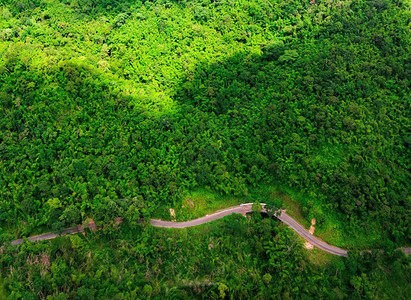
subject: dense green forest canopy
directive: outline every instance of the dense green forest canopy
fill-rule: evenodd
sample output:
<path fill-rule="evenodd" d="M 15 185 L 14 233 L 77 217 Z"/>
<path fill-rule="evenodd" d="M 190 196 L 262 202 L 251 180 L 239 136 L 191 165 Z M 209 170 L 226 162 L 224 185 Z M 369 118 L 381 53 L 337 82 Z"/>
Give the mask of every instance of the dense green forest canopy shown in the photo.
<path fill-rule="evenodd" d="M 371 220 L 379 220 L 393 241 L 410 241 L 410 191 L 409 74 L 411 68 L 409 56 L 409 14 L 403 1 L 284 1 L 38 1 L 3 1 L 0 17 L 0 115 L 0 222 L 12 229 L 24 221 L 28 224 L 23 231 L 31 231 L 40 226 L 59 228 L 73 224 L 88 216 L 100 219 L 135 212 L 149 216 L 158 206 L 172 206 L 179 202 L 185 191 L 203 187 L 225 194 L 247 195 L 249 188 L 273 182 L 303 191 L 322 202 L 324 210 L 335 210 L 350 221 L 351 230 L 365 226 Z"/>
<path fill-rule="evenodd" d="M 203 189 L 219 194 L 252 198 L 253 189 L 272 184 L 299 191 L 317 203 L 302 202 L 305 215 L 315 216 L 319 227 L 329 212 L 334 212 L 350 234 L 377 228 L 383 237 L 397 245 L 411 244 L 410 150 L 410 9 L 408 1 L 266 0 L 207 1 L 0 0 L 0 244 L 41 231 L 58 230 L 82 222 L 91 217 L 99 224 L 108 224 L 121 215 L 128 230 L 102 232 L 13 248 L 6 244 L 0 247 L 0 266 L 6 289 L 13 299 L 42 299 L 49 295 L 54 299 L 119 299 L 141 297 L 249 297 L 380 298 L 409 296 L 409 259 L 389 251 L 336 261 L 324 268 L 312 265 L 295 236 L 272 220 L 230 218 L 197 230 L 176 233 L 136 226 L 138 220 L 178 205 L 188 192 Z M 0 299 L 3 294 L 0 276 Z"/>

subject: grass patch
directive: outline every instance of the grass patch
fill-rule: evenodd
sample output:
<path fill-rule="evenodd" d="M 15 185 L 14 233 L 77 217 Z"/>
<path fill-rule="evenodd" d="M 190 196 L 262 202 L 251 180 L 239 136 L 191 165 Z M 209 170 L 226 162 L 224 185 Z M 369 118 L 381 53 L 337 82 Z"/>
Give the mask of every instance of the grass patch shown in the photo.
<path fill-rule="evenodd" d="M 345 258 L 335 255 L 331 254 L 316 247 L 312 248 L 314 249 L 304 249 L 308 261 L 313 265 L 321 267 L 324 267 L 330 264 L 332 264 L 338 261 L 341 261 Z M 298 238 L 303 248 L 306 242 L 307 241 L 292 230 L 290 229 L 293 233 L 293 234 Z M 286 226 L 285 223 L 284 226 Z"/>
<path fill-rule="evenodd" d="M 315 247 L 314 248 L 310 250 L 306 250 L 307 256 L 308 259 L 311 264 L 318 266 L 325 267 L 325 266 L 333 263 L 336 261 L 344 259 L 342 257 L 331 254 L 324 251 Z"/>
<path fill-rule="evenodd" d="M 275 199 L 281 199 L 283 207 L 291 217 L 301 224 L 308 230 L 310 226 L 312 217 L 316 219 L 315 236 L 329 244 L 346 249 L 364 249 L 381 248 L 386 239 L 386 235 L 383 231 L 379 230 L 378 224 L 373 224 L 367 223 L 362 227 L 350 225 L 349 220 L 345 221 L 341 220 L 335 211 L 328 209 L 323 199 L 317 199 L 292 190 L 287 188 L 271 185 L 249 190 L 249 196 L 237 197 L 229 195 L 224 196 L 202 189 L 188 192 L 187 196 L 183 198 L 180 204 L 173 208 L 175 211 L 176 221 L 186 221 L 195 219 L 235 205 L 252 202 L 264 202 Z M 152 217 L 166 220 L 172 220 L 169 209 L 171 207 L 164 207 L 157 211 Z"/>
<path fill-rule="evenodd" d="M 181 205 L 175 209 L 177 221 L 183 221 L 195 219 L 206 215 L 214 213 L 219 210 L 244 203 L 246 201 L 246 197 L 224 196 L 219 195 L 214 193 L 203 190 L 191 191 L 182 201 Z"/>
<path fill-rule="evenodd" d="M 182 199 L 181 203 L 174 207 L 163 207 L 153 213 L 153 218 L 160 218 L 164 220 L 171 220 L 173 219 L 170 213 L 170 208 L 173 208 L 175 212 L 175 221 L 187 221 L 202 217 L 216 212 L 220 210 L 248 202 L 247 197 L 237 197 L 229 195 L 221 195 L 202 189 L 197 190 L 188 192 L 187 196 Z"/>
<path fill-rule="evenodd" d="M 294 200 L 287 194 L 275 189 L 269 189 L 272 198 L 278 198 L 282 200 L 282 204 L 283 204 L 282 208 L 286 209 L 287 214 L 289 215 L 298 222 L 306 228 L 308 229 L 309 228 L 311 224 L 308 218 L 303 216 L 301 205 L 300 203 Z"/>
<path fill-rule="evenodd" d="M 350 224 L 349 220 L 342 220 L 335 211 L 327 207 L 324 200 L 320 196 L 317 198 L 311 197 L 295 191 L 291 189 L 277 186 L 266 186 L 259 191 L 270 198 L 278 198 L 282 200 L 283 206 L 287 211 L 288 214 L 302 225 L 308 230 L 310 226 L 312 217 L 316 219 L 315 236 L 331 245 L 347 249 L 362 249 L 381 248 L 384 242 L 387 238 L 385 233 L 382 231 L 377 223 L 366 223 L 362 227 Z"/>

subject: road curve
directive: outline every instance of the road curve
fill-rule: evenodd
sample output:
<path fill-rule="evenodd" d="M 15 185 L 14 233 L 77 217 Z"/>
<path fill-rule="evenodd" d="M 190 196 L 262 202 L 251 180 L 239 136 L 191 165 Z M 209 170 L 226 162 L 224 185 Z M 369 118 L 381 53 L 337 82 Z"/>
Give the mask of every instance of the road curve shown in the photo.
<path fill-rule="evenodd" d="M 310 242 L 313 245 L 329 253 L 340 256 L 348 257 L 348 253 L 347 251 L 337 247 L 333 246 L 330 245 L 320 240 L 312 235 L 302 226 L 287 214 L 283 211 L 276 217 L 283 222 L 296 232 L 299 235 Z"/>
<path fill-rule="evenodd" d="M 203 224 L 222 218 L 225 216 L 235 213 L 245 214 L 252 211 L 252 203 L 248 203 L 232 207 L 194 220 L 183 222 L 178 222 L 164 221 L 156 219 L 150 219 L 152 226 L 167 228 L 185 228 Z M 299 235 L 312 244 L 322 250 L 334 255 L 347 257 L 348 255 L 346 250 L 330 245 L 320 240 L 309 233 L 305 228 L 292 218 L 283 210 L 279 210 L 274 215 L 281 221 L 287 225 Z M 47 233 L 30 237 L 27 239 L 32 242 L 51 239 L 61 236 L 83 232 L 84 228 L 81 226 L 76 226 L 70 228 L 64 229 L 60 235 L 56 233 Z M 18 239 L 11 242 L 11 245 L 16 245 L 24 243 L 24 239 Z M 411 254 L 411 248 L 398 248 L 407 254 Z M 264 205 L 266 204 L 262 203 L 264 213 L 265 210 Z"/>
<path fill-rule="evenodd" d="M 223 217 L 233 213 L 247 213 L 252 211 L 252 204 L 245 204 L 237 206 L 221 211 L 217 212 L 213 214 L 190 221 L 184 222 L 174 222 L 151 219 L 151 224 L 156 227 L 175 228 L 183 228 L 195 226 L 203 224 Z M 274 214 L 276 217 L 287 225 L 292 229 L 299 235 L 308 241 L 315 246 L 327 252 L 335 255 L 347 257 L 348 255 L 347 251 L 327 244 L 312 235 L 302 226 L 282 210 Z"/>
<path fill-rule="evenodd" d="M 223 210 L 194 220 L 183 222 L 177 222 L 165 221 L 154 219 L 150 220 L 151 224 L 156 227 L 175 228 L 183 228 L 195 226 L 210 222 L 214 220 L 222 218 L 225 216 L 235 213 L 244 213 L 251 212 L 251 206 L 245 205 L 241 205 L 233 207 Z"/>

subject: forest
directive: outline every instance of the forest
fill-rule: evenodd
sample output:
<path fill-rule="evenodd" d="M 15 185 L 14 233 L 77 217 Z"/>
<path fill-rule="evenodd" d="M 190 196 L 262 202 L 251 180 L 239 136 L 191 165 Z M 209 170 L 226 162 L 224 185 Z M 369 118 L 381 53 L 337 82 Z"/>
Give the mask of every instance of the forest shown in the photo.
<path fill-rule="evenodd" d="M 0 0 L 0 298 L 15 299 L 257 298 L 408 299 L 411 293 L 411 259 L 393 249 L 411 245 L 410 106 L 410 1 L 368 0 L 348 1 L 326 0 L 196 0 L 111 1 L 105 0 Z M 194 193 L 214 194 L 219 202 L 231 196 L 241 202 L 265 201 L 259 190 L 274 186 L 283 192 L 300 194 L 295 199 L 305 220 L 316 219 L 319 230 L 339 233 L 332 241 L 349 247 L 350 254 L 347 259 L 307 253 L 301 240 L 282 223 L 254 214 L 246 218 L 234 216 L 192 229 L 176 230 L 156 229 L 147 224 L 150 218 L 171 219 L 169 208 L 182 208 L 184 201 Z M 88 222 L 91 218 L 104 230 L 37 243 L 10 246 L 12 240 Z M 385 249 L 361 255 L 359 250 L 371 248 Z M 354 243 L 345 243 L 346 236 L 355 237 Z M 114 221 L 118 216 L 124 221 L 120 226 Z"/>

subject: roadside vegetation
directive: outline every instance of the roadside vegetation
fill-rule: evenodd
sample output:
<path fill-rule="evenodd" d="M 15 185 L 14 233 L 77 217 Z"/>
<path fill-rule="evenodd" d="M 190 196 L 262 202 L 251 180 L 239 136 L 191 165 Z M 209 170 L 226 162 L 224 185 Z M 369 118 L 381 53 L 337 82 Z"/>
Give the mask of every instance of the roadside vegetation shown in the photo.
<path fill-rule="evenodd" d="M 3 283 L 10 295 L 9 299 L 40 299 L 47 295 L 52 299 L 90 299 L 203 298 L 209 299 L 252 298 L 270 299 L 279 297 L 283 299 L 307 298 L 348 299 L 382 299 L 386 298 L 407 299 L 410 293 L 410 258 L 401 252 L 376 253 L 360 255 L 354 253 L 348 258 L 329 256 L 318 250 L 308 251 L 302 248 L 303 241 L 290 229 L 278 221 L 255 214 L 245 218 L 240 215 L 232 215 L 201 226 L 177 230 L 159 228 L 143 225 L 131 230 L 123 224 L 107 232 L 99 231 L 59 238 L 39 243 L 27 243 L 20 246 L 5 246 L 1 247 L 0 266 L 6 276 Z"/>
<path fill-rule="evenodd" d="M 222 195 L 201 189 L 192 191 L 183 196 L 182 201 L 173 207 L 161 207 L 158 211 L 153 214 L 153 218 L 158 218 L 164 220 L 187 221 L 202 217 L 216 212 L 217 211 L 244 203 L 247 203 L 248 197 L 238 197 L 231 195 Z M 170 213 L 170 208 L 174 210 L 175 216 L 174 218 Z"/>

